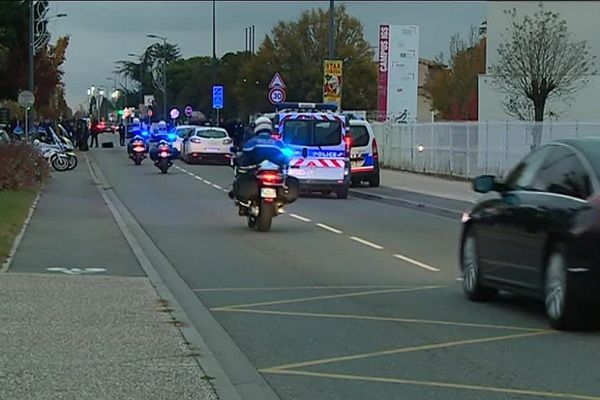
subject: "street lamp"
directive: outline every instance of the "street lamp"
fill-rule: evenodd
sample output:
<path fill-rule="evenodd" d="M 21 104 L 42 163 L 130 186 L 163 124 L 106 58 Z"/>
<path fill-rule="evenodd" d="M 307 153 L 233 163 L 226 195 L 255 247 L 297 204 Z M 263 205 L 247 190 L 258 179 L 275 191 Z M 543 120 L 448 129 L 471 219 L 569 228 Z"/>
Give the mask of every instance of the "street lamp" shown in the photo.
<path fill-rule="evenodd" d="M 167 39 L 168 38 L 152 34 L 148 34 L 147 37 L 150 38 L 158 39 L 163 41 L 163 83 L 162 81 L 163 86 L 162 90 L 163 94 L 163 118 L 166 119 L 167 117 L 167 73 L 166 58 L 167 46 L 166 48 Z"/>

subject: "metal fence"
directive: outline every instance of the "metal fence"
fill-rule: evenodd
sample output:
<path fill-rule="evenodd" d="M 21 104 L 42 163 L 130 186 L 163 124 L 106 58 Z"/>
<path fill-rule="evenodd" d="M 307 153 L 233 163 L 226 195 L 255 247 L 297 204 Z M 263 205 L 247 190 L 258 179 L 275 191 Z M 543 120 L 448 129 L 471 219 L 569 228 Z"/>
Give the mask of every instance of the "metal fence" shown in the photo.
<path fill-rule="evenodd" d="M 541 143 L 568 137 L 600 136 L 600 123 L 571 123 L 497 122 L 452 122 L 413 124 L 401 124 L 372 122 L 374 133 L 379 145 L 380 161 L 384 167 L 420 172 L 442 174 L 469 178 L 482 174 L 489 174 L 503 176 L 531 150 L 535 124 L 542 130 Z"/>

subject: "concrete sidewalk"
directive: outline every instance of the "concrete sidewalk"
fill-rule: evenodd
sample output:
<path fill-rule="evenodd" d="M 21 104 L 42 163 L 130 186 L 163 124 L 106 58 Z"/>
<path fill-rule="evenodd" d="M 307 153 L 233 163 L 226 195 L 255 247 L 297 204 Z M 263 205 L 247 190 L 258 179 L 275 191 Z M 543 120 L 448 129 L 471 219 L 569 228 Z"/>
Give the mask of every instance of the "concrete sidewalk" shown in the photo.
<path fill-rule="evenodd" d="M 76 170 L 53 174 L 43 193 L 8 272 L 0 274 L 0 338 L 2 345 L 0 352 L 0 399 L 217 399 L 216 394 L 200 366 L 202 356 L 185 341 L 170 312 L 170 305 L 161 300 L 140 267 L 93 182 L 85 161 Z M 65 269 L 48 271 L 48 267 Z"/>
<path fill-rule="evenodd" d="M 472 203 L 477 201 L 481 195 L 473 191 L 472 187 L 470 182 L 440 178 L 432 176 L 410 172 L 400 171 L 385 169 L 381 169 L 381 185 L 386 187 L 439 197 L 468 202 Z"/>

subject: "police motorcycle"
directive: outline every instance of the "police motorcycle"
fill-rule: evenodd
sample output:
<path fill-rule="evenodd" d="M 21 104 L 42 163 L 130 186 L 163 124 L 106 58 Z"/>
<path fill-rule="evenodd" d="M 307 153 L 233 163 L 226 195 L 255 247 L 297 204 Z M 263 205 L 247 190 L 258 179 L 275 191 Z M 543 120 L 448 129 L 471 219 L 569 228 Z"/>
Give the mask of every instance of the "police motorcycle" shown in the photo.
<path fill-rule="evenodd" d="M 247 227 L 260 232 L 267 232 L 271 227 L 273 218 L 283 213 L 285 205 L 293 203 L 299 197 L 299 181 L 295 178 L 288 175 L 288 167 L 289 161 L 293 154 L 293 150 L 289 148 L 281 149 L 282 162 L 277 164 L 266 159 L 254 165 L 241 166 L 237 161 L 241 154 L 239 148 L 232 146 L 230 150 L 234 156 L 231 161 L 231 165 L 234 169 L 235 174 L 234 189 L 230 192 L 230 196 L 238 207 L 238 215 L 247 217 Z"/>
<path fill-rule="evenodd" d="M 148 145 L 143 135 L 135 135 L 130 141 L 127 147 L 129 158 L 133 161 L 135 165 L 141 165 L 142 161 L 146 158 L 149 150 Z"/>
<path fill-rule="evenodd" d="M 169 143 L 165 140 L 160 140 L 158 144 L 150 151 L 150 158 L 154 161 L 154 165 L 160 170 L 162 174 L 167 174 L 168 170 L 173 164 L 172 160 L 174 154 L 173 149 Z"/>
<path fill-rule="evenodd" d="M 72 146 L 69 148 L 67 143 L 65 143 L 56 135 L 52 129 L 48 132 L 43 128 L 38 128 L 38 137 L 34 140 L 33 144 L 54 169 L 58 171 L 64 171 L 74 169 L 77 164 L 77 158 L 73 150 Z"/>

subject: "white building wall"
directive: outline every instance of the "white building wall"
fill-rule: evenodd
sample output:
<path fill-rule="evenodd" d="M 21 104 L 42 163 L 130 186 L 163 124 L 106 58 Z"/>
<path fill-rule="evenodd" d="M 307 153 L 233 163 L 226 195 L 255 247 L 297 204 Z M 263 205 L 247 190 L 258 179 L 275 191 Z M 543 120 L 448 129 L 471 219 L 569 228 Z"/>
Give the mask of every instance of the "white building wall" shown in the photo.
<path fill-rule="evenodd" d="M 592 54 L 598 57 L 595 68 L 597 73 L 600 69 L 600 22 L 600 2 L 573 1 L 553 2 L 544 2 L 544 9 L 559 13 L 561 18 L 567 21 L 568 29 L 573 35 L 574 40 L 586 40 Z M 568 102 L 558 100 L 548 105 L 546 112 L 558 113 L 558 121 L 578 121 L 591 122 L 600 121 L 600 74 L 590 76 L 590 81 L 586 87 L 574 95 Z M 519 16 L 532 15 L 537 11 L 539 2 L 535 1 L 488 1 L 486 72 L 490 73 L 490 66 L 498 61 L 497 49 L 503 40 L 502 35 L 506 35 L 506 30 L 509 25 L 509 20 L 503 10 L 516 8 Z M 515 120 L 515 118 L 506 114 L 502 106 L 503 95 L 499 93 L 491 85 L 492 79 L 490 75 L 479 76 L 479 121 L 490 121 Z"/>

